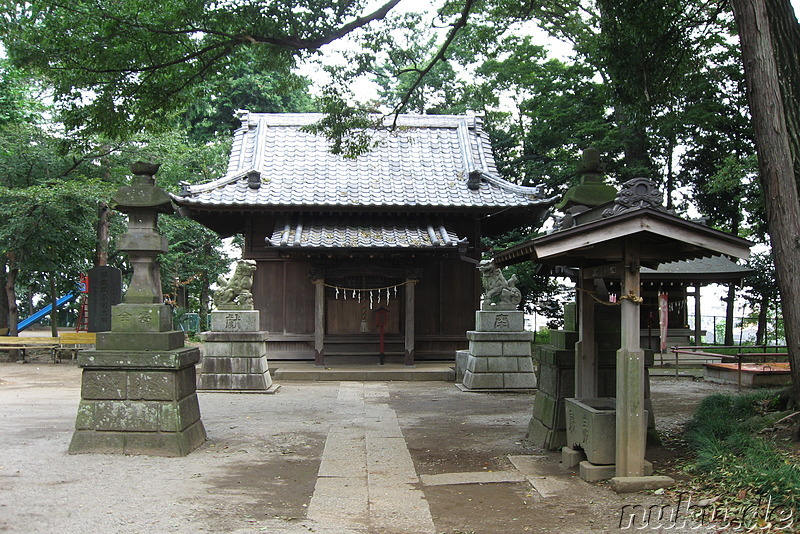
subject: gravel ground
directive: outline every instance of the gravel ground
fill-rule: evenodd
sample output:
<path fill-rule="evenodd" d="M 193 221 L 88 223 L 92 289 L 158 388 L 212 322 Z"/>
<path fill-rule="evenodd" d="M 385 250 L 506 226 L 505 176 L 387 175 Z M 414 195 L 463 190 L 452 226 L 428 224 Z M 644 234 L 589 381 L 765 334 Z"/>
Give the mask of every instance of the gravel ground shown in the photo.
<path fill-rule="evenodd" d="M 186 533 L 211 532 L 295 534 L 300 532 L 389 534 L 414 532 L 440 534 L 587 533 L 619 531 L 620 511 L 624 505 L 663 503 L 652 492 L 618 496 L 602 484 L 587 484 L 559 464 L 559 455 L 534 450 L 523 441 L 532 406 L 531 395 L 462 393 L 451 384 L 439 382 L 404 383 L 284 382 L 276 395 L 199 393 L 199 403 L 209 440 L 185 458 L 67 454 L 80 394 L 80 370 L 73 363 L 0 363 L 0 533 Z M 402 432 L 398 456 L 407 450 L 417 476 L 407 488 L 422 495 L 434 527 L 410 527 L 400 522 L 378 523 L 377 509 L 404 506 L 375 492 L 374 471 L 365 475 L 370 491 L 366 518 L 332 526 L 308 511 L 322 480 L 320 466 L 327 453 L 326 444 L 331 434 L 363 424 L 368 433 L 372 409 L 391 415 Z M 654 378 L 652 392 L 659 430 L 674 431 L 690 416 L 698 401 L 708 394 L 732 388 L 685 379 Z M 508 456 L 529 456 L 534 470 L 519 476 Z M 457 476 L 467 483 L 424 484 L 427 475 Z M 343 411 L 343 391 L 356 393 L 348 406 L 363 407 L 362 412 Z M 485 482 L 486 473 L 495 473 L 501 481 Z M 557 488 L 552 496 L 534 489 L 545 487 Z M 655 450 L 655 458 L 669 457 Z"/>

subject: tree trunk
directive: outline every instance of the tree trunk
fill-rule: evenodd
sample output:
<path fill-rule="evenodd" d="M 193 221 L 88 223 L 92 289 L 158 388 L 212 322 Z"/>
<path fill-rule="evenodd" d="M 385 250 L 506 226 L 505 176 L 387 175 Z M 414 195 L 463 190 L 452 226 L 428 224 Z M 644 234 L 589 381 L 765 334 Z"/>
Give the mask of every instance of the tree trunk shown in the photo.
<path fill-rule="evenodd" d="M 766 295 L 762 295 L 760 300 L 758 316 L 757 315 L 756 345 L 765 344 L 765 340 L 767 329 L 767 324 L 769 300 Z"/>
<path fill-rule="evenodd" d="M 800 27 L 790 0 L 766 0 L 766 4 L 778 73 L 787 127 L 795 177 L 800 187 L 800 104 L 800 60 L 797 55 L 800 50 Z"/>
<path fill-rule="evenodd" d="M 731 283 L 728 287 L 728 296 L 724 299 L 726 302 L 726 318 L 724 338 L 723 344 L 727 346 L 731 346 L 735 344 L 734 335 L 733 331 L 734 327 L 735 317 L 734 318 L 736 291 L 735 284 Z"/>
<path fill-rule="evenodd" d="M 749 105 L 752 117 L 767 218 L 779 287 L 792 377 L 794 401 L 800 405 L 800 241 L 800 202 L 792 163 L 789 137 L 766 9 L 765 0 L 733 0 L 732 4 L 739 32 L 742 47 Z"/>
<path fill-rule="evenodd" d="M 18 323 L 19 315 L 17 303 L 17 297 L 15 289 L 16 280 L 19 270 L 13 258 L 9 258 L 8 269 L 6 274 L 5 287 L 5 292 L 8 311 L 9 335 L 14 336 L 18 336 Z"/>
<path fill-rule="evenodd" d="M 57 320 L 58 319 L 57 312 L 57 303 L 56 305 L 57 298 L 55 278 L 55 273 L 52 272 L 48 273 L 50 289 L 51 307 L 51 337 L 58 337 Z"/>
<path fill-rule="evenodd" d="M 109 210 L 108 205 L 104 202 L 100 202 L 98 208 L 98 217 L 96 229 L 96 247 L 94 265 L 99 266 L 106 266 L 108 263 L 108 250 L 109 228 L 110 224 L 109 217 Z"/>
<path fill-rule="evenodd" d="M 206 275 L 201 275 L 201 287 L 199 297 L 199 320 L 198 333 L 206 330 L 208 311 L 208 307 L 210 291 L 210 286 L 208 278 Z"/>
<path fill-rule="evenodd" d="M 8 302 L 6 298 L 0 298 L 0 330 L 9 329 L 9 319 Z M 5 288 L 7 275 L 6 274 L 6 264 L 4 261 L 0 270 L 0 287 Z"/>

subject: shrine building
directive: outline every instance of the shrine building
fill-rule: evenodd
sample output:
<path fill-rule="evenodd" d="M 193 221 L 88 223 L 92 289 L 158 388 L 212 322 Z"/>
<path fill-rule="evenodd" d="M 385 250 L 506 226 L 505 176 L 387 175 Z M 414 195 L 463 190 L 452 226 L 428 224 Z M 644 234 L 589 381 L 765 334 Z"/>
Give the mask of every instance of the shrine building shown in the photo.
<path fill-rule="evenodd" d="M 267 343 L 269 360 L 314 360 L 317 365 L 339 362 L 377 362 L 380 330 L 385 336 L 385 355 L 388 361 L 453 360 L 456 350 L 467 347 L 466 331 L 473 329 L 481 292 L 476 262 L 481 258 L 481 237 L 500 234 L 513 228 L 538 225 L 555 198 L 543 198 L 538 188 L 517 186 L 499 176 L 488 137 L 478 116 L 399 116 L 394 128 L 389 117 L 386 128 L 373 131 L 374 148 L 356 159 L 331 154 L 329 141 L 303 128 L 322 119 L 321 114 L 265 114 L 242 111 L 240 128 L 236 130 L 226 175 L 205 184 L 187 186 L 174 199 L 183 213 L 223 236 L 244 235 L 244 258 L 258 262 L 252 290 L 262 329 L 270 333 Z"/>

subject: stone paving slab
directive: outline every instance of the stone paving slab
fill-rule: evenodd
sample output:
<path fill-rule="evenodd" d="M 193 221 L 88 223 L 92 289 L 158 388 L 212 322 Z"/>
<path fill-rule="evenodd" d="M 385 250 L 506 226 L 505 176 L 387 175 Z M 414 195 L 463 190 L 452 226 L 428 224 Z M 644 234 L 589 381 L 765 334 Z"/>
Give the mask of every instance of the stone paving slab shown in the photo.
<path fill-rule="evenodd" d="M 423 485 L 430 486 L 470 484 L 503 483 L 511 483 L 524 482 L 528 479 L 517 471 L 480 471 L 478 472 L 446 473 L 431 475 L 420 475 L 420 479 Z"/>

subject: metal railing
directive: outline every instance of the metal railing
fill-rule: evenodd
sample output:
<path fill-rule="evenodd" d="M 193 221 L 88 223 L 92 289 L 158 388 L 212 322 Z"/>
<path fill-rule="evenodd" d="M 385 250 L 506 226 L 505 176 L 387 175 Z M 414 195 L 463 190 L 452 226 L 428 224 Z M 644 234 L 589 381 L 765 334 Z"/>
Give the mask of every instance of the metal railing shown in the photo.
<path fill-rule="evenodd" d="M 750 358 L 761 359 L 760 364 L 767 365 L 767 358 L 772 358 L 773 363 L 777 355 L 788 360 L 787 346 L 773 345 L 744 346 L 738 345 L 734 346 L 677 346 L 670 349 L 674 354 L 675 376 L 679 377 L 680 355 L 683 354 L 693 356 L 699 356 L 701 361 L 704 357 L 707 364 L 709 358 L 733 361 L 737 364 L 737 379 L 738 389 L 741 390 L 742 380 L 742 364 L 747 363 Z M 716 349 L 736 350 L 736 354 L 722 354 L 708 351 Z M 754 352 L 743 350 L 744 348 L 761 349 L 761 352 Z M 768 349 L 775 349 L 769 353 Z"/>

